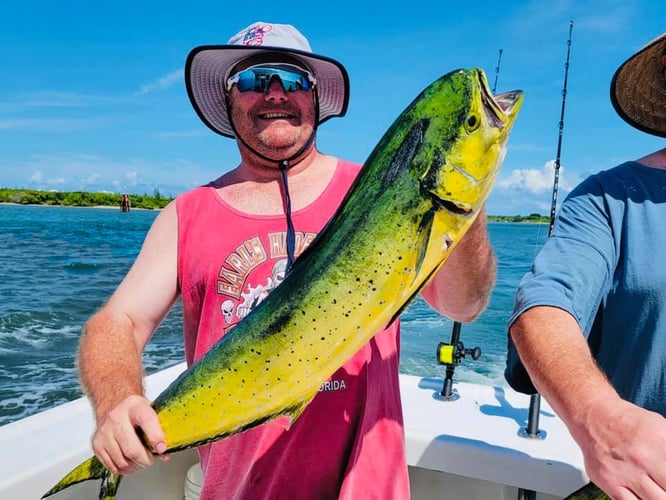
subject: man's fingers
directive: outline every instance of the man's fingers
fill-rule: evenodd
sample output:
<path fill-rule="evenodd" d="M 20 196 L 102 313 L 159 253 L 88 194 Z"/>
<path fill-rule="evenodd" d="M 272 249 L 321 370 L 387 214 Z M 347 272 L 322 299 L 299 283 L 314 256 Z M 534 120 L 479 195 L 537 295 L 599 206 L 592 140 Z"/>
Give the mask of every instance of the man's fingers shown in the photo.
<path fill-rule="evenodd" d="M 140 428 L 148 444 L 153 450 L 159 454 L 161 454 L 165 452 L 167 448 L 163 431 L 156 413 L 152 407 L 149 405 L 140 408 L 132 415 L 134 426 Z"/>
<path fill-rule="evenodd" d="M 158 452 L 165 452 L 166 446 L 163 432 L 156 414 L 149 401 L 141 396 L 131 396 L 110 411 L 99 425 L 93 437 L 92 443 L 94 452 L 100 460 L 111 472 L 121 474 L 128 474 L 140 468 L 150 467 L 156 460 L 152 449 Z M 144 435 L 146 442 L 141 441 Z"/>

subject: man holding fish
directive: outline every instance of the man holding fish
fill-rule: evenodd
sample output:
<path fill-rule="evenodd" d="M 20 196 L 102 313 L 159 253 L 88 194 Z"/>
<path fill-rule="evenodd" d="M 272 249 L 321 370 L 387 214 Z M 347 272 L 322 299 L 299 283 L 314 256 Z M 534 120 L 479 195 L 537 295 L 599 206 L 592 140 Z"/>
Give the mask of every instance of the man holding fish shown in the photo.
<path fill-rule="evenodd" d="M 202 46 L 191 51 L 186 64 L 187 92 L 198 115 L 213 131 L 238 142 L 241 164 L 209 184 L 178 196 L 156 219 L 132 268 L 106 304 L 86 324 L 79 353 L 81 380 L 95 410 L 97 428 L 92 440 L 99 467 L 67 482 L 132 473 L 177 450 L 198 444 L 204 478 L 201 498 L 409 498 L 409 490 L 398 379 L 399 355 L 399 314 L 418 291 L 436 310 L 460 322 L 472 321 L 485 309 L 495 277 L 495 259 L 488 238 L 483 205 L 504 154 L 506 139 L 523 95 L 515 92 L 499 104 L 488 94 L 486 78 L 473 70 L 453 75 L 450 81 L 472 85 L 474 92 L 455 92 L 454 97 L 474 95 L 473 110 L 454 132 L 471 138 L 468 142 L 441 141 L 433 155 L 423 145 L 439 122 L 416 118 L 405 137 L 398 129 L 377 147 L 376 156 L 391 150 L 391 161 L 364 182 L 377 184 L 378 204 L 400 206 L 399 217 L 418 205 L 429 208 L 400 224 L 363 236 L 343 238 L 330 250 L 338 232 L 321 245 L 315 235 L 348 219 L 361 226 L 374 215 L 351 211 L 328 223 L 359 175 L 362 167 L 317 151 L 315 136 L 320 122 L 346 113 L 349 94 L 347 71 L 336 60 L 313 54 L 306 39 L 293 26 L 257 22 L 232 37 L 227 45 Z M 182 298 L 185 355 L 191 370 L 176 390 L 193 395 L 171 401 L 169 392 L 151 404 L 143 394 L 141 352 L 178 297 Z M 248 404 L 257 417 L 230 430 L 207 432 L 236 407 Z M 396 182 L 417 182 L 432 192 L 423 203 L 398 204 L 406 190 L 390 191 Z M 407 171 L 411 161 L 440 164 L 448 154 L 455 161 L 442 188 L 442 174 L 434 170 L 415 177 Z M 326 271 L 353 246 L 357 260 L 376 244 L 376 252 L 348 272 Z M 409 229 L 403 243 L 415 252 L 391 254 L 388 244 L 402 237 L 401 229 Z M 369 323 L 373 329 L 358 350 L 342 355 Z M 214 372 L 216 349 L 226 349 L 225 368 Z M 219 377 L 234 380 L 230 390 L 217 388 Z M 477 173 L 480 180 L 470 191 L 463 190 Z M 243 337 L 229 332 L 246 332 L 254 341 L 248 346 Z M 446 212 L 447 221 L 463 221 L 446 229 L 441 212 Z M 108 486 L 107 499 L 115 495 L 117 481 Z M 320 383 L 320 367 L 333 368 Z M 232 359 L 237 349 L 248 347 L 243 356 Z M 472 159 L 478 172 L 465 171 Z M 367 302 L 378 301 L 368 316 Z M 275 404 L 288 393 L 293 399 Z M 300 392 L 313 379 L 317 385 Z M 365 171 L 380 162 L 366 162 Z M 450 197 L 464 191 L 461 201 Z M 318 279 L 316 290 L 308 281 Z"/>

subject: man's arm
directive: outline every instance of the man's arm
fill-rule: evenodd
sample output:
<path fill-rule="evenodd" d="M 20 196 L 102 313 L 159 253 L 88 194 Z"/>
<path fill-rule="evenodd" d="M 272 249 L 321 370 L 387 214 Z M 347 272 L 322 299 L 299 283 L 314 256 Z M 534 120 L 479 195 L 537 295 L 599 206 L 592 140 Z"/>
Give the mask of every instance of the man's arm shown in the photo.
<path fill-rule="evenodd" d="M 103 464 L 113 472 L 125 474 L 154 463 L 154 458 L 139 440 L 135 428 L 140 427 L 153 447 L 160 451 L 164 449 L 164 437 L 156 415 L 143 393 L 143 374 L 141 354 L 150 337 L 165 317 L 177 297 L 177 215 L 173 201 L 156 218 L 131 269 L 107 303 L 86 324 L 79 348 L 79 371 L 82 384 L 94 408 L 97 426 L 93 439 L 93 449 Z"/>
<path fill-rule="evenodd" d="M 661 415 L 638 407 L 622 399 L 608 381 L 593 359 L 584 336 L 575 318 L 565 311 L 556 307 L 539 306 L 527 310 L 510 326 L 510 335 L 535 386 L 564 422 L 583 452 L 586 470 L 590 479 L 613 498 L 622 499 L 647 498 L 666 498 L 666 431 L 666 423 Z"/>
<path fill-rule="evenodd" d="M 476 219 L 463 238 L 456 246 L 443 266 L 422 291 L 422 296 L 434 309 L 456 321 L 465 322 L 471 322 L 481 314 L 487 305 L 495 281 L 496 271 L 496 261 L 489 238 L 487 228 L 485 208 L 480 211 Z"/>

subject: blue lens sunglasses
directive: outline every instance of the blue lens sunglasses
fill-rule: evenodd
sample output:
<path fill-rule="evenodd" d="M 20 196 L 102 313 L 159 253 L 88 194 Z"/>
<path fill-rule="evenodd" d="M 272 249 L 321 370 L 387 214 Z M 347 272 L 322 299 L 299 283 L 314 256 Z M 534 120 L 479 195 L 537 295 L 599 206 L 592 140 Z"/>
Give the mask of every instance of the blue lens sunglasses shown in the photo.
<path fill-rule="evenodd" d="M 294 65 L 288 64 L 278 64 L 274 65 L 266 64 L 262 64 L 248 68 L 236 73 L 228 78 L 226 84 L 227 92 L 235 84 L 240 92 L 254 91 L 263 93 L 267 92 L 274 77 L 279 78 L 283 88 L 286 92 L 293 92 L 299 90 L 311 90 L 316 84 L 316 79 L 310 72 Z"/>

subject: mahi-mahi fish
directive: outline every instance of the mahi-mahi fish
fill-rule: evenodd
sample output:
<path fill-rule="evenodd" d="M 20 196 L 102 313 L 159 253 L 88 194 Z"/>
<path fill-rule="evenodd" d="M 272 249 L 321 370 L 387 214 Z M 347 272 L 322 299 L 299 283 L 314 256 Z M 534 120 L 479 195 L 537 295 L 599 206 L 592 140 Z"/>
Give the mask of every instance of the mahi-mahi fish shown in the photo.
<path fill-rule="evenodd" d="M 296 420 L 327 379 L 380 330 L 392 323 L 439 269 L 475 219 L 492 188 L 506 152 L 508 138 L 524 96 L 520 90 L 492 95 L 482 69 L 459 69 L 442 76 L 424 89 L 394 122 L 371 153 L 336 213 L 308 248 L 299 257 L 287 277 L 267 298 L 159 395 L 152 403 L 163 429 L 168 453 L 215 441 L 284 415 Z M 114 499 L 122 476 L 109 472 L 95 456 L 78 466 L 45 494 L 44 498 L 84 480 L 102 479 L 99 499 Z"/>

